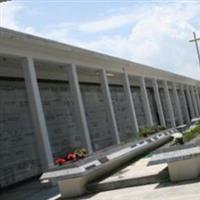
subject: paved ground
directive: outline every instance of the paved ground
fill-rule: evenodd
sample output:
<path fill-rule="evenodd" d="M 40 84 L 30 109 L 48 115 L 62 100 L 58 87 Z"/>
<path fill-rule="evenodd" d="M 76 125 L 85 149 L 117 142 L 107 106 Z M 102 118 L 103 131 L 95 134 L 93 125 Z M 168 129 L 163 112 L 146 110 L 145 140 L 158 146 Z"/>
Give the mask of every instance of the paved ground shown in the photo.
<path fill-rule="evenodd" d="M 139 160 L 120 170 L 116 173 L 100 181 L 92 183 L 89 186 L 88 184 L 88 188 L 90 191 L 94 191 L 98 192 L 107 190 L 123 188 L 132 186 L 136 186 L 145 184 L 156 183 L 162 181 L 162 182 L 168 180 L 169 175 L 168 174 L 167 168 L 167 164 L 161 164 L 157 165 L 149 166 L 148 165 L 150 158 L 145 158 Z"/>
<path fill-rule="evenodd" d="M 168 183 L 162 184 L 150 184 L 141 186 L 131 187 L 128 188 L 109 191 L 97 193 L 97 194 L 88 195 L 84 197 L 78 198 L 72 200 L 200 200 L 200 180 L 194 180 L 196 181 L 184 182 L 177 184 L 172 184 Z M 34 181 L 31 183 L 11 189 L 5 193 L 0 193 L 0 200 L 61 200 L 60 195 L 56 187 L 50 188 L 46 188 L 40 189 L 42 188 Z M 66 200 L 68 199 L 63 199 Z"/>
<path fill-rule="evenodd" d="M 78 198 L 72 198 L 75 200 L 200 200 L 200 179 L 198 180 L 190 181 L 173 184 L 172 183 L 156 184 L 151 184 L 120 189 L 102 192 L 96 193 L 98 194 L 93 194 Z M 0 200 L 61 200 L 61 198 L 57 187 L 52 187 L 50 188 L 41 186 L 37 180 L 33 180 L 20 185 L 16 187 L 11 188 L 7 190 L 1 191 L 0 196 Z"/>
<path fill-rule="evenodd" d="M 112 181 L 116 181 L 126 179 L 132 179 L 136 178 L 149 176 L 151 175 L 155 175 L 159 173 L 164 170 L 167 166 L 167 164 L 156 165 L 152 166 L 147 166 L 147 165 L 150 160 L 150 158 L 144 158 L 146 159 L 141 159 L 138 161 L 132 164 L 127 167 L 126 167 L 115 174 L 107 178 L 100 182 L 103 183 Z"/>
<path fill-rule="evenodd" d="M 0 200 L 50 200 L 52 196 L 53 197 L 54 197 L 59 194 L 58 188 L 54 186 L 55 187 L 44 187 L 44 185 L 41 185 L 37 178 L 33 179 L 9 188 L 5 190 L 0 191 Z"/>
<path fill-rule="evenodd" d="M 152 184 L 141 186 L 132 187 L 128 188 L 109 191 L 103 192 L 101 192 L 92 196 L 88 196 L 81 198 L 77 198 L 77 200 L 79 199 L 84 200 L 200 200 L 200 180 L 199 180 L 195 182 L 184 182 L 177 184 Z"/>

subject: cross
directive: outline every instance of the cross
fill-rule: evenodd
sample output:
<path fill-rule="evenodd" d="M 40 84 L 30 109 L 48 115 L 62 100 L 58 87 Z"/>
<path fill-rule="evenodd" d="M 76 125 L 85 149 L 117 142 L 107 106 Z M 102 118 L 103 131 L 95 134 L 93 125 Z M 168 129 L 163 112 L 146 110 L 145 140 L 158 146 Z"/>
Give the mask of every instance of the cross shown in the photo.
<path fill-rule="evenodd" d="M 197 33 L 193 32 L 194 39 L 188 41 L 191 42 L 195 42 L 195 46 L 196 46 L 197 53 L 199 64 L 200 66 L 200 54 L 199 49 L 198 42 L 200 39 L 200 38 L 198 38 L 197 39 L 196 34 Z"/>

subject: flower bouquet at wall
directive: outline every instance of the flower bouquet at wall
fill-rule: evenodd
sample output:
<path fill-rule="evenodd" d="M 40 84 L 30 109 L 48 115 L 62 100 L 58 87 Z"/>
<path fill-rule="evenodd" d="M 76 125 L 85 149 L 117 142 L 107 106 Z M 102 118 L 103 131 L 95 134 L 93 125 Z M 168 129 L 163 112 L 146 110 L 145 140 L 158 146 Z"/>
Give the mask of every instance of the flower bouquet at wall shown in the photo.
<path fill-rule="evenodd" d="M 147 137 L 155 133 L 163 130 L 167 128 L 164 127 L 159 125 L 153 125 L 155 126 L 143 127 L 145 128 L 140 128 L 139 132 L 139 136 L 142 137 Z"/>
<path fill-rule="evenodd" d="M 72 152 L 67 153 L 65 157 L 60 157 L 55 159 L 55 164 L 58 165 L 62 165 L 66 163 L 67 162 L 74 162 L 81 159 L 86 158 L 84 157 L 88 154 L 87 153 L 86 149 L 82 148 L 78 148 L 76 149 Z"/>

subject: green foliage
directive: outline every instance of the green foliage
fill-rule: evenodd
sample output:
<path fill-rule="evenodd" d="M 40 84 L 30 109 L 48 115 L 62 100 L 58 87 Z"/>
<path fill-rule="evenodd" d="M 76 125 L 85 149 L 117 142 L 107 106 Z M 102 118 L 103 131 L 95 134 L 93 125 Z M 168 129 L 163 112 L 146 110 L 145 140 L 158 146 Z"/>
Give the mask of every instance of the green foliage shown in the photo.
<path fill-rule="evenodd" d="M 200 135 L 200 122 L 198 122 L 196 127 L 191 130 L 184 133 L 183 136 L 184 142 L 187 142 L 191 140 L 199 135 Z"/>
<path fill-rule="evenodd" d="M 143 128 L 140 129 L 139 134 L 140 137 L 148 137 L 148 136 L 160 131 L 165 129 L 165 127 L 157 125 L 152 126 Z"/>

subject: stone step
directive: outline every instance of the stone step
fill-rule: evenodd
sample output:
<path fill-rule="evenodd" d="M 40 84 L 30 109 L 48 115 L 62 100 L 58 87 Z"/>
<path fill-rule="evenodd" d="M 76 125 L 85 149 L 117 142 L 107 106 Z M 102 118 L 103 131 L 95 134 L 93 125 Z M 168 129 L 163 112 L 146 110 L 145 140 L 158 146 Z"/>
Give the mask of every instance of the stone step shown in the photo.
<path fill-rule="evenodd" d="M 137 186 L 146 184 L 159 183 L 168 181 L 169 179 L 168 169 L 167 169 L 166 165 L 160 165 L 160 167 L 147 167 L 143 168 L 136 174 L 134 170 L 138 169 L 141 166 L 139 165 L 136 167 L 129 166 L 129 168 L 124 169 L 124 175 L 123 173 L 123 169 L 122 171 L 107 178 L 98 182 L 93 182 L 89 184 L 88 183 L 87 190 L 90 192 L 97 192 L 111 190 L 128 187 L 133 186 Z M 142 176 L 142 171 L 144 172 Z"/>

